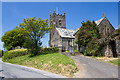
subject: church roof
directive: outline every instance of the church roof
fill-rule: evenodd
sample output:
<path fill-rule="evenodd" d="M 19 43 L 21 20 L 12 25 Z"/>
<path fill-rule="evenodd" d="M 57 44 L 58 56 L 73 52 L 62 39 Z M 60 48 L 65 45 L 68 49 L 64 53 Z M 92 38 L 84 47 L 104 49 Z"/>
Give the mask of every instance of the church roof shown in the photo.
<path fill-rule="evenodd" d="M 104 17 L 100 19 L 96 21 L 95 22 L 98 26 L 104 18 Z M 81 28 L 77 28 L 74 34 L 72 35 L 76 35 L 77 31 Z"/>
<path fill-rule="evenodd" d="M 120 29 L 120 23 L 117 28 L 115 29 Z"/>
<path fill-rule="evenodd" d="M 103 18 L 96 21 L 94 22 L 98 25 L 97 26 L 105 19 L 107 20 L 114 30 L 116 30 L 114 28 L 107 18 L 104 16 Z"/>
<path fill-rule="evenodd" d="M 98 25 L 97 26 L 101 23 L 104 18 L 107 18 L 105 17 L 102 18 L 94 22 Z M 73 34 L 75 35 L 80 28 L 76 29 L 76 32 Z"/>
<path fill-rule="evenodd" d="M 76 32 L 76 30 L 72 30 L 61 28 L 56 28 L 61 37 L 72 38 L 76 38 L 72 35 Z"/>
<path fill-rule="evenodd" d="M 96 21 L 95 22 L 98 26 L 104 18 L 103 16 L 103 18 Z"/>

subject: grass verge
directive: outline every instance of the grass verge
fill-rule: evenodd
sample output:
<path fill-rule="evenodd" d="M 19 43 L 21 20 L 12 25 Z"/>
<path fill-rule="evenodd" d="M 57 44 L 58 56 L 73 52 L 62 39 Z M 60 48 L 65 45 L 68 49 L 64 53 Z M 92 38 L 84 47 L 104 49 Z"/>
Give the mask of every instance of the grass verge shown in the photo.
<path fill-rule="evenodd" d="M 72 59 L 68 57 L 63 55 L 56 52 L 57 53 L 48 53 L 50 54 L 46 53 L 42 53 L 39 55 L 32 57 L 30 57 L 29 53 L 28 55 L 20 56 L 15 57 L 11 59 L 4 60 L 4 62 L 6 62 L 14 64 L 22 65 L 35 68 L 51 72 L 63 75 L 69 77 L 70 77 L 74 76 L 74 72 L 75 74 L 78 70 L 78 69 L 75 64 L 73 60 L 74 59 Z"/>
<path fill-rule="evenodd" d="M 119 67 L 120 67 L 120 59 L 118 59 L 114 60 L 108 61 L 108 63 L 111 63 Z"/>
<path fill-rule="evenodd" d="M 111 58 L 113 57 L 110 58 L 102 56 L 101 57 L 97 57 L 91 56 L 91 58 L 94 58 L 100 61 L 101 61 L 113 64 L 114 65 L 120 67 L 120 59 L 118 58 Z"/>

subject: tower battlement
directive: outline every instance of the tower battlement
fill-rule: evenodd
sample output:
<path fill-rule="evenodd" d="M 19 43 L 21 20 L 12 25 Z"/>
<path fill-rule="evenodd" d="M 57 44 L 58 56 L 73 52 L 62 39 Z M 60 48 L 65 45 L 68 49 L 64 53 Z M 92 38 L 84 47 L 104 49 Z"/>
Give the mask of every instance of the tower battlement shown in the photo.
<path fill-rule="evenodd" d="M 55 13 L 55 9 L 53 12 L 53 15 L 50 14 L 50 17 L 56 16 L 60 16 L 65 17 L 65 11 L 63 15 L 58 13 L 58 14 Z"/>

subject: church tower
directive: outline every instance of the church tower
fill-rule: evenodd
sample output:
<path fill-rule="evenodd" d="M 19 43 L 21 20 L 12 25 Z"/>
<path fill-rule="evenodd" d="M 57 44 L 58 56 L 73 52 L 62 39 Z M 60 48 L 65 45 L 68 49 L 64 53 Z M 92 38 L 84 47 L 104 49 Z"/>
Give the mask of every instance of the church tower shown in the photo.
<path fill-rule="evenodd" d="M 60 15 L 55 13 L 55 11 L 53 11 L 53 15 L 50 14 L 50 27 L 54 26 L 58 28 L 62 28 L 66 29 L 66 23 L 65 16 L 65 12 L 63 16 L 62 14 Z"/>
<path fill-rule="evenodd" d="M 49 46 L 52 47 L 56 47 L 52 45 L 54 45 L 54 44 L 53 41 L 54 43 L 53 39 L 58 35 L 55 35 L 55 28 L 62 28 L 66 29 L 66 23 L 65 16 L 65 12 L 62 16 L 62 14 L 60 15 L 55 13 L 55 9 L 53 12 L 53 15 L 50 14 L 50 27 L 53 27 L 51 31 L 50 30 L 50 35 Z"/>

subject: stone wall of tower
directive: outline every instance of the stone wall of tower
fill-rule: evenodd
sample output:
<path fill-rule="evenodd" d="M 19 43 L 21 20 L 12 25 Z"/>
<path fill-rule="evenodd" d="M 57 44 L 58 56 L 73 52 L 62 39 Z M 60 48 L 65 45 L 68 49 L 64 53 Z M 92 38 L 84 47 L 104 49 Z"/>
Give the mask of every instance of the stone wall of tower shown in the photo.
<path fill-rule="evenodd" d="M 63 16 L 62 14 L 60 15 L 55 13 L 55 11 L 54 11 L 52 16 L 50 13 L 50 25 L 51 27 L 55 25 L 55 27 L 60 28 L 65 28 L 66 30 L 66 23 L 65 16 L 65 12 Z"/>
<path fill-rule="evenodd" d="M 104 35 L 111 33 L 115 30 L 111 24 L 107 19 L 106 16 L 98 26 L 99 27 L 99 31 Z"/>

